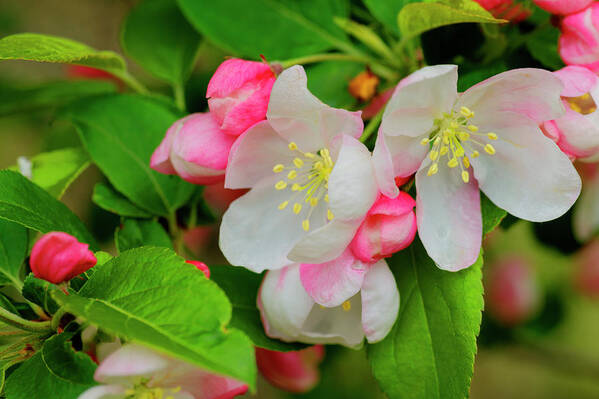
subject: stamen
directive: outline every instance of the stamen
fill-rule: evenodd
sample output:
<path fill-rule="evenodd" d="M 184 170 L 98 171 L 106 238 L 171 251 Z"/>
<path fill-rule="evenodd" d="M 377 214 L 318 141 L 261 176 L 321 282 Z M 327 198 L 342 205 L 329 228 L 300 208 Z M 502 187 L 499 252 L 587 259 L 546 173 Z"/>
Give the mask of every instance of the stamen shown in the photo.
<path fill-rule="evenodd" d="M 475 150 L 475 151 L 472 152 L 471 155 L 472 158 L 477 158 L 480 154 L 479 152 Z"/>
<path fill-rule="evenodd" d="M 490 144 L 486 144 L 484 147 L 484 149 L 488 154 L 492 155 L 496 152 L 494 147 Z"/>
<path fill-rule="evenodd" d="M 314 197 L 310 199 L 310 206 L 314 207 L 317 206 L 318 202 L 318 198 L 314 198 Z"/>
<path fill-rule="evenodd" d="M 468 183 L 469 181 L 469 173 L 466 171 L 462 171 L 461 176 L 464 183 Z"/>
<path fill-rule="evenodd" d="M 329 208 L 327 211 L 327 219 L 330 221 L 334 219 L 334 215 Z"/>
<path fill-rule="evenodd" d="M 302 159 L 298 158 L 296 158 L 293 160 L 293 164 L 298 168 L 299 168 L 303 167 L 304 163 Z"/>
<path fill-rule="evenodd" d="M 293 207 L 293 211 L 295 214 L 299 214 L 301 212 L 302 206 L 301 204 L 297 203 L 295 203 Z"/>
<path fill-rule="evenodd" d="M 325 194 L 324 198 L 325 202 L 327 202 L 328 204 L 329 200 L 329 195 L 327 194 Z"/>
<path fill-rule="evenodd" d="M 462 106 L 460 110 L 460 112 L 463 116 L 467 118 L 471 118 L 474 117 L 474 112 L 470 110 L 470 109 L 464 106 Z"/>
<path fill-rule="evenodd" d="M 423 138 L 420 143 L 422 145 L 426 145 L 428 144 L 430 140 L 427 138 Z"/>
<path fill-rule="evenodd" d="M 433 161 L 434 161 L 438 158 L 439 154 L 439 152 L 435 150 L 432 150 L 429 154 L 429 158 Z"/>
<path fill-rule="evenodd" d="M 466 168 L 469 168 L 470 166 L 470 162 L 468 157 L 464 157 L 462 160 L 463 163 Z"/>
<path fill-rule="evenodd" d="M 285 209 L 287 206 L 289 202 L 290 201 L 285 201 L 280 204 L 279 203 L 278 209 L 281 210 Z"/>
<path fill-rule="evenodd" d="M 457 158 L 453 157 L 455 158 L 450 159 L 450 160 L 447 164 L 448 167 L 453 168 L 457 167 L 458 166 L 458 162 Z"/>
<path fill-rule="evenodd" d="M 301 190 L 301 186 L 299 184 L 295 183 L 294 183 L 291 188 L 293 192 L 294 191 L 299 191 Z"/>
<path fill-rule="evenodd" d="M 304 153 L 304 155 L 307 159 L 308 158 L 312 159 L 316 157 L 316 155 L 312 153 L 311 153 L 307 152 L 309 153 Z"/>
<path fill-rule="evenodd" d="M 487 133 L 487 137 L 491 140 L 497 140 L 498 138 L 497 134 L 492 132 L 488 132 L 490 133 Z"/>
<path fill-rule="evenodd" d="M 297 150 L 298 148 L 296 143 L 295 142 L 291 142 L 288 144 L 288 148 L 293 151 Z"/>
<path fill-rule="evenodd" d="M 472 132 L 476 132 L 480 129 L 475 125 L 468 125 L 467 128 L 469 130 Z"/>
<path fill-rule="evenodd" d="M 286 182 L 281 180 L 282 181 L 279 181 L 275 184 L 275 188 L 278 190 L 282 190 L 286 188 L 287 187 L 287 183 Z"/>
<path fill-rule="evenodd" d="M 428 176 L 431 176 L 437 173 L 438 171 L 438 165 L 439 164 L 435 163 L 431 165 L 427 173 Z"/>
<path fill-rule="evenodd" d="M 307 219 L 302 222 L 302 227 L 304 230 L 305 231 L 309 231 L 310 225 L 310 223 L 308 219 Z"/>
<path fill-rule="evenodd" d="M 289 172 L 287 176 L 288 178 L 288 179 L 292 180 L 296 178 L 297 176 L 297 172 L 294 170 L 293 170 Z"/>
<path fill-rule="evenodd" d="M 273 167 L 273 172 L 278 173 L 282 172 L 284 169 L 284 165 L 280 164 L 278 164 Z"/>
<path fill-rule="evenodd" d="M 342 307 L 345 312 L 346 310 L 346 312 L 351 310 L 351 304 L 349 300 L 348 300 L 344 302 L 343 301 Z"/>
<path fill-rule="evenodd" d="M 449 149 L 447 146 L 442 146 L 440 150 L 440 155 L 442 156 L 446 154 L 447 154 L 447 153 Z"/>

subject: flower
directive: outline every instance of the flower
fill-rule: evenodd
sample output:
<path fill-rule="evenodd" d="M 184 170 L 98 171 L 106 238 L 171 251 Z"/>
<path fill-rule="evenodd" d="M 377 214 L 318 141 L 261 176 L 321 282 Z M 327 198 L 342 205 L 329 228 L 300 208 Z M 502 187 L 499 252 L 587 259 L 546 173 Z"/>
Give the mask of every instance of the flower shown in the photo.
<path fill-rule="evenodd" d="M 52 232 L 44 235 L 36 242 L 31 251 L 30 264 L 31 269 L 35 277 L 57 284 L 67 281 L 96 265 L 97 260 L 92 251 L 89 250 L 89 245 L 79 242 L 75 237 L 63 232 Z"/>
<path fill-rule="evenodd" d="M 229 399 L 247 392 L 248 386 L 230 378 L 210 373 L 192 365 L 178 360 L 169 358 L 150 349 L 136 344 L 128 344 L 121 347 L 104 359 L 97 368 L 93 378 L 104 385 L 95 386 L 82 393 L 78 399 L 122 399 L 135 398 L 194 399 Z"/>
<path fill-rule="evenodd" d="M 583 10 L 589 6 L 594 0 L 570 0 L 566 1 L 562 0 L 533 0 L 536 5 L 541 8 L 553 14 L 560 15 L 566 15 L 575 13 Z"/>
<path fill-rule="evenodd" d="M 195 184 L 210 184 L 223 180 L 230 150 L 236 138 L 223 133 L 210 113 L 194 113 L 183 118 L 174 123 L 167 131 L 164 139 L 152 155 L 150 163 L 151 168 L 161 173 L 168 174 L 177 174 L 185 180 Z"/>
<path fill-rule="evenodd" d="M 363 262 L 372 263 L 403 249 L 410 245 L 414 239 L 417 230 L 416 217 L 413 211 L 415 202 L 410 195 L 401 191 L 396 198 L 391 198 L 381 195 L 368 212 L 366 217 L 357 231 L 351 243 L 350 248 L 353 254 Z"/>
<path fill-rule="evenodd" d="M 574 208 L 573 215 L 573 229 L 575 237 L 581 242 L 587 242 L 595 233 L 599 232 L 599 164 L 595 163 L 578 163 L 577 168 L 582 178 L 583 183 L 581 195 Z"/>
<path fill-rule="evenodd" d="M 380 81 L 377 75 L 373 73 L 369 70 L 366 70 L 361 72 L 350 81 L 348 85 L 348 90 L 351 95 L 355 98 L 360 101 L 367 101 L 371 99 L 376 94 L 376 90 Z"/>
<path fill-rule="evenodd" d="M 391 197 L 396 196 L 398 191 L 393 181 L 390 159 L 385 153 L 377 152 L 372 156 L 366 147 L 357 140 L 364 127 L 359 113 L 332 108 L 322 103 L 308 91 L 306 73 L 300 65 L 283 71 L 273 86 L 266 121 L 257 123 L 239 138 L 232 149 L 226 173 L 225 187 L 230 189 L 251 188 L 249 192 L 233 202 L 224 215 L 220 230 L 220 248 L 231 265 L 243 266 L 256 272 L 281 268 L 294 262 L 322 263 L 337 258 L 351 241 L 362 220 L 376 199 L 379 191 Z"/>
<path fill-rule="evenodd" d="M 223 132 L 235 136 L 239 135 L 256 123 L 265 119 L 270 93 L 276 78 L 269 66 L 265 63 L 249 61 L 238 59 L 228 59 L 219 66 L 208 84 L 207 93 L 209 109 L 217 122 L 218 126 Z"/>
<path fill-rule="evenodd" d="M 320 345 L 315 345 L 299 351 L 279 352 L 256 347 L 256 358 L 258 369 L 263 376 L 273 385 L 290 392 L 297 393 L 307 392 L 316 386 L 320 378 L 318 366 L 322 361 L 324 357 L 324 347 Z"/>
<path fill-rule="evenodd" d="M 314 344 L 339 344 L 351 347 L 360 347 L 365 336 L 369 343 L 377 342 L 383 339 L 391 329 L 397 317 L 399 306 L 399 293 L 392 273 L 383 259 L 372 265 L 364 264 L 355 258 L 347 249 L 342 255 L 333 261 L 322 264 L 293 264 L 282 269 L 269 271 L 263 280 L 258 297 L 258 303 L 266 333 L 271 337 L 287 341 L 297 341 Z"/>
<path fill-rule="evenodd" d="M 553 73 L 564 83 L 564 88 L 561 93 L 562 101 L 565 106 L 566 114 L 555 120 L 544 122 L 541 126 L 544 133 L 556 142 L 563 152 L 573 159 L 579 159 L 589 161 L 599 160 L 599 113 L 596 108 L 599 100 L 599 78 L 587 68 L 576 66 L 568 66 Z"/>
<path fill-rule="evenodd" d="M 457 67 L 453 65 L 439 65 L 422 68 L 401 81 L 384 113 L 379 131 L 377 147 L 392 158 L 395 176 L 408 176 L 416 171 L 418 233 L 429 255 L 442 269 L 456 271 L 469 266 L 475 262 L 480 251 L 482 232 L 479 188 L 499 207 L 522 219 L 539 222 L 557 218 L 570 208 L 580 193 L 580 179 L 567 156 L 561 152 L 555 143 L 543 135 L 538 126 L 541 122 L 561 117 L 563 110 L 559 95 L 562 89 L 561 81 L 549 72 L 537 69 L 517 69 L 502 73 L 475 85 L 459 96 L 457 92 Z"/>
<path fill-rule="evenodd" d="M 207 279 L 208 278 L 209 280 L 210 276 L 210 270 L 208 266 L 204 263 L 199 261 L 189 260 L 188 260 L 185 262 L 193 265 L 199 270 L 203 272 Z"/>
<path fill-rule="evenodd" d="M 599 69 L 599 3 L 595 2 L 583 10 L 573 14 L 568 15 L 560 22 L 561 33 L 558 44 L 558 49 L 562 59 L 568 65 L 576 65 L 585 66 L 597 73 Z"/>
<path fill-rule="evenodd" d="M 514 23 L 517 23 L 523 21 L 531 15 L 531 11 L 521 4 L 516 3 L 512 0 L 474 0 L 486 10 L 490 12 L 494 17 L 508 20 Z"/>

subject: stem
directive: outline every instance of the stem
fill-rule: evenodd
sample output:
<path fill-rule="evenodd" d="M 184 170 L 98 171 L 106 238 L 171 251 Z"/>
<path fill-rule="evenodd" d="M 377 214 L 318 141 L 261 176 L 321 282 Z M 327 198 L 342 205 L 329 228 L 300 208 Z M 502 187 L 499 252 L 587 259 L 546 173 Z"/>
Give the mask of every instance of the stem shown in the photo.
<path fill-rule="evenodd" d="M 390 80 L 397 79 L 397 74 L 391 69 L 381 64 L 376 60 L 368 56 L 355 54 L 333 53 L 323 53 L 321 54 L 316 54 L 292 59 L 280 62 L 281 66 L 285 69 L 298 64 L 307 64 L 325 61 L 342 61 L 362 63 L 369 65 L 374 72 L 383 77 Z"/>
<path fill-rule="evenodd" d="M 365 143 L 372 134 L 379 125 L 380 124 L 385 107 L 382 107 L 379 111 L 369 122 L 363 132 L 361 137 L 360 138 L 360 142 Z"/>
<path fill-rule="evenodd" d="M 185 95 L 184 88 L 180 83 L 177 83 L 173 85 L 173 87 L 174 97 L 177 108 L 184 112 L 186 111 Z"/>
<path fill-rule="evenodd" d="M 57 330 L 60 324 L 60 322 L 63 316 L 67 313 L 65 309 L 62 307 L 57 310 L 57 311 L 53 316 L 51 322 L 51 326 L 53 331 Z"/>
<path fill-rule="evenodd" d="M 168 217 L 168 223 L 170 235 L 173 240 L 173 245 L 175 250 L 179 255 L 182 251 L 183 244 L 182 239 L 182 235 L 178 227 L 176 219 L 176 215 L 173 211 Z"/>
<path fill-rule="evenodd" d="M 1 307 L 0 308 L 0 320 L 10 325 L 14 326 L 18 328 L 26 331 L 37 332 L 51 332 L 52 330 L 50 321 L 40 322 L 35 322 L 24 319 Z"/>
<path fill-rule="evenodd" d="M 129 87 L 138 93 L 143 94 L 149 94 L 149 90 L 136 79 L 126 71 L 110 71 L 111 73 L 125 83 Z"/>
<path fill-rule="evenodd" d="M 46 320 L 50 320 L 50 319 L 43 309 L 41 307 L 34 303 L 29 301 L 27 301 L 27 303 L 30 307 L 41 319 Z"/>

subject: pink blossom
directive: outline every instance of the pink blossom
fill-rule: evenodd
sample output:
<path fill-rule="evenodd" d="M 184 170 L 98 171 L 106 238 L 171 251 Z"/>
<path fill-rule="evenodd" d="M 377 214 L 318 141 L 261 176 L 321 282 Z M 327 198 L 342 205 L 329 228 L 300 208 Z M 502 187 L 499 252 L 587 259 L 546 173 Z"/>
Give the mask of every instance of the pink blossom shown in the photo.
<path fill-rule="evenodd" d="M 578 65 L 587 67 L 595 72 L 599 72 L 599 3 L 595 2 L 587 8 L 574 14 L 567 15 L 561 22 L 561 35 L 558 42 L 559 52 L 564 62 L 568 65 Z"/>
<path fill-rule="evenodd" d="M 319 381 L 320 377 L 318 366 L 322 361 L 324 357 L 324 347 L 320 345 L 316 345 L 299 351 L 279 352 L 256 347 L 256 358 L 258 369 L 263 376 L 273 385 L 290 392 L 297 393 L 307 392 L 316 386 Z"/>
<path fill-rule="evenodd" d="M 522 5 L 512 0 L 474 0 L 479 4 L 496 18 L 509 20 L 514 23 L 521 22 L 530 16 L 531 11 Z"/>
<path fill-rule="evenodd" d="M 97 260 L 93 253 L 89 249 L 88 244 L 80 243 L 75 237 L 63 232 L 52 232 L 42 236 L 34 245 L 31 253 L 30 262 L 31 269 L 35 277 L 57 284 L 67 281 L 95 266 Z"/>
<path fill-rule="evenodd" d="M 592 298 L 599 299 L 599 239 L 595 239 L 588 244 L 577 254 L 575 274 L 575 284 L 579 291 Z"/>
<path fill-rule="evenodd" d="M 249 61 L 238 59 L 228 59 L 219 66 L 208 84 L 207 94 L 210 111 L 214 116 L 220 129 L 227 134 L 238 136 L 254 124 L 265 119 L 271 90 L 276 78 L 269 66 L 265 63 Z"/>
<path fill-rule="evenodd" d="M 381 195 L 373 205 L 356 233 L 350 247 L 354 255 L 363 262 L 373 263 L 405 248 L 412 243 L 417 230 L 416 217 L 413 210 L 416 202 L 406 193 L 401 190 L 397 198 L 391 198 Z"/>
<path fill-rule="evenodd" d="M 210 184 L 224 180 L 226 166 L 230 150 L 234 143 L 235 137 L 225 134 L 219 128 L 211 113 L 194 113 L 177 121 L 167 130 L 166 135 L 162 142 L 152 155 L 150 165 L 156 171 L 166 174 L 176 174 L 185 180 L 195 184 Z"/>
<path fill-rule="evenodd" d="M 193 265 L 199 270 L 203 272 L 207 279 L 208 278 L 209 280 L 210 276 L 210 270 L 208 266 L 204 263 L 199 261 L 189 260 L 188 260 L 185 262 Z"/>
<path fill-rule="evenodd" d="M 541 8 L 553 14 L 560 15 L 567 15 L 575 13 L 583 10 L 589 6 L 594 0 L 533 0 L 536 5 Z"/>

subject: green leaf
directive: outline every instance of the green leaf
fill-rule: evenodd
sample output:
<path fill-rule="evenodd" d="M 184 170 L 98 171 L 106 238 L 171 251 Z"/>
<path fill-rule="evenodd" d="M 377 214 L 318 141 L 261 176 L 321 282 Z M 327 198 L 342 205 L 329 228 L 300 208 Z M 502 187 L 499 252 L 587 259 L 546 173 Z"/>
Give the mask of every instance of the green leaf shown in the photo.
<path fill-rule="evenodd" d="M 52 373 L 46 366 L 42 357 L 42 352 L 37 352 L 30 358 L 17 368 L 6 380 L 6 398 L 11 399 L 54 398 L 67 399 L 77 399 L 80 394 L 91 387 L 91 384 L 79 384 L 62 378 Z"/>
<path fill-rule="evenodd" d="M 88 243 L 93 249 L 98 247 L 94 239 L 77 216 L 72 213 L 65 205 L 54 198 L 44 190 L 18 173 L 12 171 L 4 170 L 0 172 L 0 219 L 6 219 L 20 224 L 28 228 L 44 233 L 55 231 L 63 231 L 76 237 L 79 241 Z"/>
<path fill-rule="evenodd" d="M 507 212 L 493 204 L 489 198 L 481 192 L 481 209 L 483 225 L 483 236 L 487 234 L 496 228 L 506 216 Z"/>
<path fill-rule="evenodd" d="M 287 351 L 304 349 L 307 345 L 299 344 L 292 344 L 269 338 L 264 331 L 259 311 L 256 305 L 257 294 L 262 280 L 262 275 L 251 272 L 241 267 L 225 266 L 210 266 L 210 276 L 211 280 L 215 281 L 226 294 L 231 302 L 233 309 L 233 316 L 230 323 L 232 327 L 237 328 L 245 332 L 252 341 L 254 345 L 259 347 L 277 351 Z"/>
<path fill-rule="evenodd" d="M 51 296 L 51 292 L 55 289 L 55 286 L 47 281 L 36 278 L 33 274 L 29 274 L 25 280 L 22 292 L 23 297 L 41 307 L 50 314 L 54 314 L 58 310 L 58 306 Z"/>
<path fill-rule="evenodd" d="M 226 296 L 213 281 L 206 279 L 204 274 L 178 256 L 170 249 L 145 247 L 128 251 L 102 265 L 95 266 L 95 271 L 78 294 L 72 293 L 67 296 L 59 290 L 54 291 L 53 296 L 67 311 L 100 327 L 107 332 L 118 335 L 189 362 L 208 370 L 233 377 L 243 381 L 255 389 L 256 369 L 253 347 L 250 340 L 239 330 L 226 328 L 232 313 L 231 306 Z"/>
<path fill-rule="evenodd" d="M 78 384 L 91 386 L 97 384 L 94 380 L 94 373 L 97 366 L 87 354 L 74 351 L 71 344 L 68 340 L 70 334 L 66 333 L 53 336 L 44 343 L 41 353 L 43 361 L 48 370 L 55 376 L 74 384 Z"/>
<path fill-rule="evenodd" d="M 0 41 L 0 60 L 23 60 L 54 63 L 74 64 L 83 65 L 100 69 L 119 75 L 123 73 L 126 68 L 125 63 L 121 56 L 111 51 L 98 51 L 84 44 L 68 39 L 54 36 L 32 33 L 21 33 L 4 37 Z"/>
<path fill-rule="evenodd" d="M 390 399 L 423 398 L 463 399 L 468 397 L 476 349 L 476 338 L 479 332 L 483 302 L 483 288 L 481 278 L 482 257 L 472 266 L 459 272 L 449 272 L 438 269 L 417 238 L 410 247 L 394 255 L 389 261 L 400 290 L 401 304 L 397 321 L 390 333 L 384 340 L 369 347 L 369 355 L 374 375 Z"/>
<path fill-rule="evenodd" d="M 81 148 L 67 148 L 39 154 L 30 159 L 32 166 L 32 172 L 31 181 L 38 185 L 50 193 L 54 197 L 60 199 L 66 190 L 70 185 L 90 164 L 90 159 L 86 152 Z M 10 170 L 18 171 L 18 167 L 13 165 Z"/>
<path fill-rule="evenodd" d="M 499 19 L 495 19 L 492 15 L 473 0 L 442 0 L 442 1 L 431 3 L 417 3 L 409 4 L 402 8 L 398 16 L 398 25 L 403 37 L 411 37 L 416 36 L 426 31 L 443 26 L 460 23 L 503 23 L 508 21 Z"/>
<path fill-rule="evenodd" d="M 167 129 L 177 120 L 177 116 L 169 109 L 154 100 L 133 95 L 107 95 L 73 103 L 62 114 L 75 125 L 86 148 L 93 160 L 117 190 L 139 207 L 156 215 L 167 216 L 183 205 L 189 199 L 195 187 L 176 176 L 168 176 L 152 170 L 149 165 L 151 155 L 163 139 Z"/>
<path fill-rule="evenodd" d="M 547 26 L 546 28 L 535 30 L 526 42 L 526 45 L 532 56 L 550 70 L 557 70 L 563 68 L 565 65 L 558 53 L 558 41 L 560 30 L 552 26 Z"/>
<path fill-rule="evenodd" d="M 348 17 L 349 11 L 348 2 L 344 0 L 254 0 L 250 2 L 243 0 L 177 0 L 183 12 L 195 28 L 217 45 L 238 56 L 244 56 L 256 59 L 262 53 L 268 60 L 283 59 L 308 55 L 334 48 L 345 50 L 352 48 L 341 29 L 333 23 L 333 16 Z"/>
<path fill-rule="evenodd" d="M 346 107 L 350 105 L 355 104 L 356 100 L 352 97 L 348 90 L 349 81 L 359 73 L 365 69 L 365 66 L 360 64 L 340 61 L 331 61 L 309 66 L 305 69 L 308 77 L 308 87 L 311 92 L 320 99 L 327 104 L 334 107 Z M 331 76 L 336 77 L 331 80 Z"/>
<path fill-rule="evenodd" d="M 362 0 L 368 9 L 383 25 L 394 33 L 399 34 L 399 28 L 397 22 L 397 16 L 400 11 L 406 4 L 418 2 L 421 0 Z"/>
<path fill-rule="evenodd" d="M 93 202 L 100 207 L 110 212 L 123 216 L 143 218 L 147 218 L 151 217 L 151 214 L 137 207 L 124 197 L 104 183 L 97 183 L 94 188 L 92 199 Z"/>
<path fill-rule="evenodd" d="M 61 106 L 78 98 L 108 93 L 115 92 L 116 88 L 114 84 L 106 81 L 90 80 L 79 80 L 77 81 L 65 81 L 49 82 L 33 85 L 30 84 L 25 86 L 23 84 L 6 86 L 7 85 L 0 85 L 0 96 L 3 100 L 0 104 L 0 116 L 23 112 L 27 112 L 52 107 Z"/>
<path fill-rule="evenodd" d="M 17 287 L 22 286 L 21 277 L 21 267 L 27 253 L 28 247 L 28 236 L 27 229 L 21 225 L 0 218 L 0 284 L 12 284 Z"/>
<path fill-rule="evenodd" d="M 142 66 L 157 77 L 175 85 L 181 85 L 188 77 L 193 66 L 200 42 L 200 37 L 180 12 L 175 0 L 145 0 L 136 6 L 126 18 L 121 33 L 121 42 L 125 52 Z"/>
<path fill-rule="evenodd" d="M 172 248 L 172 243 L 169 236 L 162 226 L 156 220 L 143 220 L 127 219 L 122 223 L 122 227 L 118 229 L 115 234 L 115 243 L 119 252 L 123 252 L 127 250 L 144 246 L 154 246 Z"/>

